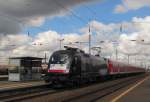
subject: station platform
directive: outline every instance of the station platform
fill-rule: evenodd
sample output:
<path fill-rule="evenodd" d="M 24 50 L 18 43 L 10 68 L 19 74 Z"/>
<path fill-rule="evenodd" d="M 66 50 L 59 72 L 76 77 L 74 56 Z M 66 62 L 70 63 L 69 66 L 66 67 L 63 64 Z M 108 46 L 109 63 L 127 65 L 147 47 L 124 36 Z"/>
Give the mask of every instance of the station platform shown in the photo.
<path fill-rule="evenodd" d="M 131 84 L 116 91 L 96 101 L 97 102 L 150 102 L 150 73 L 147 73 L 145 74 L 146 76 Z"/>
<path fill-rule="evenodd" d="M 115 102 L 150 102 L 150 76 L 148 76 L 148 77 L 142 80 L 138 83 L 137 83 L 131 87 L 129 88 L 124 92 L 123 92 L 121 97 Z"/>
<path fill-rule="evenodd" d="M 4 81 L 0 81 L 0 91 L 7 90 L 15 89 L 20 88 L 30 87 L 33 86 L 43 85 L 46 83 L 43 81 L 30 81 L 18 82 Z"/>
<path fill-rule="evenodd" d="M 95 102 L 150 102 L 150 74 L 149 72 L 147 76 L 132 84 L 113 93 Z"/>
<path fill-rule="evenodd" d="M 0 81 L 8 80 L 8 75 L 0 75 Z"/>

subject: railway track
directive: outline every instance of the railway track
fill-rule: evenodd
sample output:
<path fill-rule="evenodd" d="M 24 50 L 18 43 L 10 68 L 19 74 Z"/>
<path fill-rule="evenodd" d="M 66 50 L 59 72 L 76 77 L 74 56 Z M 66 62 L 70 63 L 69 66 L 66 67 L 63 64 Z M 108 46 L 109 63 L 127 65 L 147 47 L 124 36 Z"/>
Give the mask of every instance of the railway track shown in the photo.
<path fill-rule="evenodd" d="M 16 88 L 13 89 L 3 90 L 0 91 L 0 102 L 8 102 L 17 101 L 17 99 L 24 99 L 28 97 L 28 98 L 30 97 L 41 95 L 39 96 L 52 93 L 55 93 L 56 91 L 51 89 L 49 85 L 47 84 L 44 85 L 32 86 L 31 86 L 14 89 Z M 32 93 L 32 96 L 31 95 Z"/>
<path fill-rule="evenodd" d="M 61 101 L 64 102 L 95 102 L 100 99 L 108 95 L 112 94 L 112 93 L 117 91 L 118 90 L 127 86 L 139 80 L 138 78 L 132 78 L 132 80 L 130 79 L 124 80 L 120 82 L 116 83 L 112 85 L 107 86 L 102 88 L 100 88 L 96 90 L 92 90 L 86 93 L 83 93 L 77 96 L 70 98 L 68 98 L 64 100 Z"/>
<path fill-rule="evenodd" d="M 146 76 L 147 75 L 140 75 L 136 76 L 125 78 L 114 80 L 106 82 L 100 83 L 96 83 L 96 84 L 83 87 L 76 88 L 70 89 L 62 89 L 56 90 L 49 88 L 51 87 L 44 86 L 40 86 L 36 88 L 24 89 L 25 90 L 30 90 L 29 92 L 27 91 L 26 92 L 20 91 L 20 94 L 13 95 L 9 94 L 9 96 L 5 94 L 5 95 L 1 96 L 1 92 L 0 95 L 0 100 L 3 102 L 21 102 L 19 101 L 28 102 L 34 102 L 32 101 L 39 102 L 45 101 L 50 102 L 94 102 L 100 99 L 101 98 L 106 96 L 120 89 L 136 82 Z"/>

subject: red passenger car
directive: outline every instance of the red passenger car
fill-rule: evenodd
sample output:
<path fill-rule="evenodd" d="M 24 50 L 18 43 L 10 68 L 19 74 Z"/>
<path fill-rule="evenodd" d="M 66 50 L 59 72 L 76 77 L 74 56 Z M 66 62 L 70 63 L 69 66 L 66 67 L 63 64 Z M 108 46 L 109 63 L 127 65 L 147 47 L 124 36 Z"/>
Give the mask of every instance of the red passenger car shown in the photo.
<path fill-rule="evenodd" d="M 109 75 L 122 74 L 138 73 L 145 72 L 145 69 L 144 68 L 140 68 L 140 67 L 128 64 L 123 63 L 121 62 L 110 60 L 108 60 L 108 71 Z"/>

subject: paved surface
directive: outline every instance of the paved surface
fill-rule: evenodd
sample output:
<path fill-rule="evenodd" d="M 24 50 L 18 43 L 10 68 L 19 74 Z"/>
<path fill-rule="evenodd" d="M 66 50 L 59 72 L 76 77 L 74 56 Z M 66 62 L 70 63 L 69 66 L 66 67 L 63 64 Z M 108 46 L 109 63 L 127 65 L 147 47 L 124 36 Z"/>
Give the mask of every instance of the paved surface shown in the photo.
<path fill-rule="evenodd" d="M 4 90 L 13 89 L 25 87 L 35 86 L 40 85 L 46 84 L 45 83 L 44 81 L 32 81 L 18 82 L 4 81 L 0 81 L 0 91 Z"/>
<path fill-rule="evenodd" d="M 150 75 L 146 77 L 139 80 L 132 84 L 117 91 L 112 93 L 113 94 L 111 94 L 96 101 L 97 102 L 150 102 Z"/>
<path fill-rule="evenodd" d="M 120 98 L 117 102 L 150 102 L 150 78 L 149 76 L 147 80 L 146 80 L 141 84 L 140 84 L 135 88 L 129 92 L 125 95 Z M 131 87 L 130 88 L 130 89 L 134 87 L 135 85 Z"/>

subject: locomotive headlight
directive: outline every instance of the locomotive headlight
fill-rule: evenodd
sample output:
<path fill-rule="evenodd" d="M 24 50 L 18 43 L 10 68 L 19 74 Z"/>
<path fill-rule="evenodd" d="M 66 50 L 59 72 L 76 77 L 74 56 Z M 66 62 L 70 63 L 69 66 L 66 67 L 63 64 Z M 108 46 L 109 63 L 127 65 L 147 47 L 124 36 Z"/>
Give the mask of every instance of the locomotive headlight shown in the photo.
<path fill-rule="evenodd" d="M 67 69 L 66 68 L 65 73 L 69 73 L 69 69 Z"/>
<path fill-rule="evenodd" d="M 55 64 L 50 64 L 49 68 L 52 69 L 54 69 Z"/>

